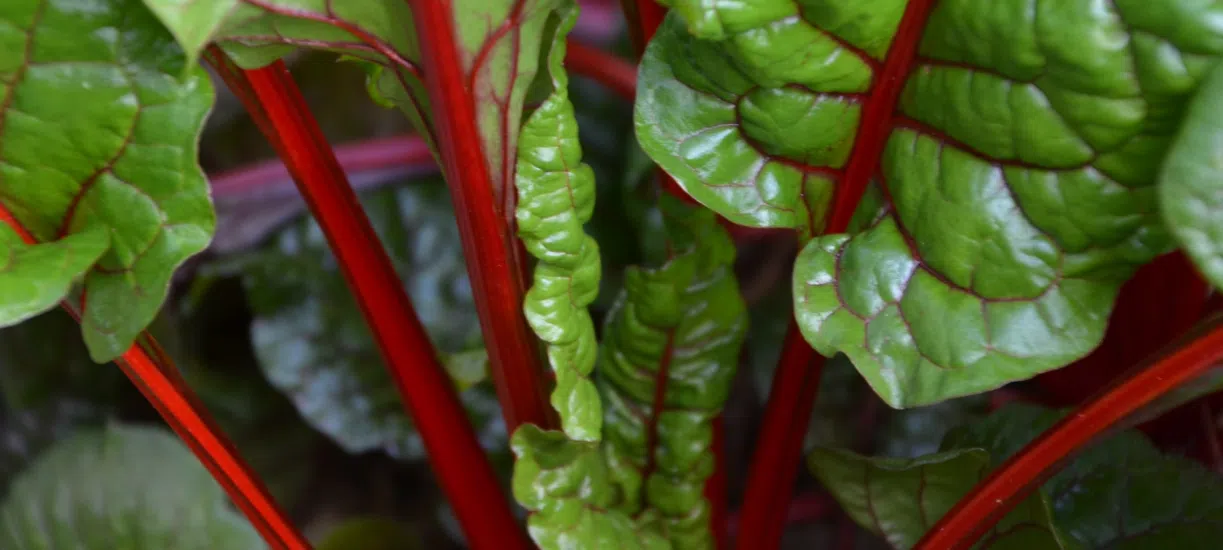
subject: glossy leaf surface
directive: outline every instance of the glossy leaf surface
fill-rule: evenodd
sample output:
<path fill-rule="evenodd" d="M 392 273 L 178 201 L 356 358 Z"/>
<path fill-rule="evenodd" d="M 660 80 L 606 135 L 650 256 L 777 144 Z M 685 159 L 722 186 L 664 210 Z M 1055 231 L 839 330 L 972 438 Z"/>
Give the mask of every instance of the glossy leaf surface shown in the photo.
<path fill-rule="evenodd" d="M 689 35 L 695 16 L 671 16 L 644 58 L 639 84 L 637 130 L 645 150 L 695 198 L 737 223 L 820 232 L 834 187 L 860 189 L 865 181 L 846 181 L 848 167 L 869 164 L 868 177 L 883 189 L 883 210 L 858 211 L 874 219 L 863 231 L 814 239 L 804 247 L 794 272 L 795 310 L 805 337 L 823 355 L 845 352 L 883 400 L 895 407 L 910 407 L 988 390 L 1064 365 L 1086 354 L 1100 341 L 1118 286 L 1140 265 L 1170 247 L 1157 213 L 1154 184 L 1170 143 L 1185 117 L 1185 105 L 1223 47 L 1217 4 L 1179 0 L 1000 0 L 949 0 L 935 3 L 916 43 L 892 43 L 908 6 L 901 0 L 846 2 L 781 0 L 749 4 L 688 2 L 706 19 L 717 16 L 721 39 L 708 41 Z M 877 90 L 894 78 L 903 83 L 896 103 L 865 116 Z M 918 50 L 913 64 L 883 75 L 889 57 L 911 46 Z M 859 141 L 881 134 L 886 138 L 877 159 Z"/>
<path fill-rule="evenodd" d="M 222 491 L 208 472 L 172 434 L 149 426 L 111 425 L 104 429 L 85 431 L 62 441 L 46 451 L 14 483 L 0 510 L 0 546 L 7 548 L 62 548 L 156 550 L 169 548 L 253 550 L 266 547 L 254 529 L 231 508 Z"/>
<path fill-rule="evenodd" d="M 630 268 L 625 275 L 625 289 L 608 314 L 600 350 L 599 383 L 606 407 L 605 452 L 614 477 L 626 498 L 618 507 L 631 515 L 645 511 L 658 514 L 663 531 L 677 548 L 712 548 L 715 542 L 710 527 L 710 506 L 702 494 L 704 482 L 714 471 L 713 424 L 728 396 L 747 329 L 747 314 L 733 271 L 735 247 L 711 211 L 686 205 L 670 195 L 661 195 L 655 220 L 662 223 L 648 226 L 655 234 L 665 235 L 668 257 L 656 259 L 656 268 Z"/>
<path fill-rule="evenodd" d="M 1223 213 L 1223 70 L 1216 67 L 1209 73 L 1188 109 L 1185 122 L 1173 143 L 1160 175 L 1160 203 L 1164 218 L 1172 233 L 1194 261 L 1203 275 L 1217 288 L 1223 288 Z"/>
<path fill-rule="evenodd" d="M 71 283 L 81 277 L 88 296 L 81 325 L 84 337 L 94 361 L 106 361 L 122 353 L 155 315 L 165 297 L 173 269 L 206 246 L 215 224 L 207 186 L 196 160 L 198 135 L 212 100 L 211 84 L 198 66 L 184 72 L 182 52 L 144 6 L 134 0 L 102 0 L 84 5 L 74 0 L 18 0 L 0 10 L 0 202 L 41 244 L 24 247 L 6 227 L 0 239 L 10 259 L 0 285 L 0 321 L 7 325 L 49 308 L 67 295 Z M 32 272 L 54 276 L 30 278 Z"/>
<path fill-rule="evenodd" d="M 1041 488 L 1050 497 L 1055 520 L 1065 533 L 1087 548 L 1115 548 L 1123 550 L 1150 550 L 1173 548 L 1190 550 L 1215 548 L 1223 534 L 1223 484 L 1216 474 L 1185 458 L 1162 454 L 1139 432 L 1125 431 L 1091 446 Z M 999 462 L 1009 457 L 1042 432 L 1053 426 L 1061 416 L 1059 412 L 1022 404 L 1010 404 L 984 419 L 949 433 L 944 448 L 985 448 Z"/>
<path fill-rule="evenodd" d="M 560 416 L 562 428 L 568 437 L 578 441 L 597 441 L 601 438 L 603 414 L 596 388 L 590 377 L 595 365 L 598 345 L 588 307 L 598 295 L 601 269 L 598 243 L 583 230 L 593 213 L 596 188 L 592 169 L 583 162 L 574 110 L 568 96 L 568 79 L 563 66 L 565 51 L 564 38 L 576 20 L 576 10 L 572 9 L 563 15 L 547 58 L 547 69 L 551 77 L 552 92 L 524 123 L 521 131 L 516 181 L 518 205 L 515 211 L 519 236 L 528 252 L 536 259 L 533 284 L 527 292 L 523 308 L 531 328 L 547 345 L 548 360 L 556 374 L 556 385 L 550 401 Z"/>
<path fill-rule="evenodd" d="M 308 422 L 353 454 L 382 448 L 399 459 L 423 459 L 424 447 L 402 405 L 367 327 L 347 289 L 320 229 L 312 219 L 299 220 L 276 235 L 265 249 L 242 261 L 247 292 L 256 318 L 250 332 L 260 364 L 271 383 L 288 395 Z M 374 225 L 398 269 L 419 316 L 444 358 L 488 449 L 504 448 L 505 432 L 497 417 L 495 400 L 486 381 L 486 355 L 479 349 L 480 333 L 458 245 L 458 235 L 448 198 L 439 182 L 426 180 L 368 194 L 363 202 Z"/>
<path fill-rule="evenodd" d="M 817 477 L 855 522 L 886 539 L 893 548 L 910 549 L 921 536 L 982 478 L 990 468 L 990 454 L 980 449 L 960 449 L 911 459 L 873 458 L 838 449 L 818 449 L 809 456 L 809 464 Z M 1051 523 L 1049 503 L 1041 494 L 1028 498 L 998 523 L 975 549 L 1015 550 L 1077 548 L 1064 542 L 1062 536 Z"/>
<path fill-rule="evenodd" d="M 616 485 L 596 443 L 571 440 L 560 431 L 545 431 L 526 423 L 512 435 L 511 446 L 516 456 L 513 479 L 513 492 L 516 499 L 532 513 L 527 521 L 532 538 L 545 550 L 573 548 L 644 550 L 659 550 L 671 548 L 667 541 L 644 523 L 648 518 L 633 519 L 629 514 L 613 508 L 623 497 Z"/>

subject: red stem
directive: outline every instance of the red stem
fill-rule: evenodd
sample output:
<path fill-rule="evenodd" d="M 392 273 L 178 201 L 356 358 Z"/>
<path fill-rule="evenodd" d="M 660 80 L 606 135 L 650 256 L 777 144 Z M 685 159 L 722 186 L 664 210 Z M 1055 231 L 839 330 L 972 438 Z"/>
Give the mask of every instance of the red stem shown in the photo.
<path fill-rule="evenodd" d="M 416 135 L 403 135 L 386 138 L 379 138 L 337 146 L 334 151 L 341 168 L 346 173 L 378 170 L 397 167 L 409 167 L 427 169 L 435 166 L 428 146 L 422 138 Z M 291 175 L 281 160 L 269 160 L 209 177 L 214 197 L 242 195 L 265 188 L 275 182 L 291 180 Z"/>
<path fill-rule="evenodd" d="M 144 334 L 153 356 L 138 344 L 133 344 L 116 362 L 132 382 L 158 411 L 166 422 L 187 445 L 218 482 L 269 545 L 276 550 L 309 550 L 311 546 L 295 527 L 215 423 L 193 392 L 177 374 L 178 370 L 161 351 L 160 347 L 152 337 Z M 0 204 L 0 221 L 14 229 L 26 244 L 37 244 L 37 240 L 4 206 Z M 81 320 L 79 310 L 65 301 L 62 306 L 77 320 Z"/>
<path fill-rule="evenodd" d="M 791 497 L 794 483 L 798 475 L 803 443 L 818 390 L 824 357 L 815 353 L 802 337 L 795 321 L 791 318 L 778 368 L 774 376 L 769 398 L 762 422 L 756 450 L 750 463 L 739 528 L 740 534 L 736 547 L 741 549 L 772 548 L 778 545 L 785 527 L 785 511 Z"/>
<path fill-rule="evenodd" d="M 438 0 L 409 0 L 419 38 L 424 79 L 434 111 L 440 154 L 457 216 L 464 253 L 495 382 L 507 427 L 511 433 L 522 423 L 532 423 L 544 428 L 554 428 L 558 424 L 545 396 L 547 382 L 535 338 L 526 323 L 522 309 L 524 289 L 521 266 L 517 264 L 517 239 L 498 206 L 475 116 L 475 99 L 469 92 L 457 48 L 451 3 Z"/>
<path fill-rule="evenodd" d="M 1000 519 L 1053 473 L 1056 467 L 1127 416 L 1169 391 L 1190 380 L 1223 359 L 1223 322 L 1217 319 L 1183 345 L 1167 355 L 1140 366 L 1121 383 L 1106 391 L 1071 413 L 1055 426 L 1043 434 L 1006 462 L 956 504 L 914 547 L 918 550 L 952 550 L 970 547 Z"/>
<path fill-rule="evenodd" d="M 573 40 L 568 40 L 565 61 L 566 68 L 573 73 L 597 81 L 625 99 L 632 100 L 635 96 L 637 77 L 637 67 L 628 61 L 604 51 Z"/>
<path fill-rule="evenodd" d="M 818 392 L 823 359 L 812 361 L 815 355 L 792 320 L 783 345 L 785 350 L 776 372 L 763 422 L 763 427 L 749 471 L 739 549 L 777 548 L 784 530 L 784 519 L 777 509 L 790 496 L 801 460 L 803 442 Z M 934 0 L 912 0 L 908 5 L 883 65 L 875 79 L 875 87 L 863 110 L 862 119 L 845 175 L 837 188 L 825 231 L 830 235 L 845 231 L 874 171 L 890 129 L 889 122 L 906 76 L 912 65 L 921 32 Z"/>
<path fill-rule="evenodd" d="M 283 62 L 278 62 L 262 69 L 238 72 L 231 64 L 218 68 L 238 96 L 255 101 L 245 105 L 253 118 L 266 121 L 261 127 L 274 129 L 268 137 L 293 175 L 301 193 L 326 236 L 346 280 L 379 347 L 398 390 L 422 438 L 435 473 L 456 514 L 469 544 L 476 549 L 530 548 L 511 511 L 492 468 L 485 457 L 456 392 L 410 302 L 396 272 L 322 133 Z"/>

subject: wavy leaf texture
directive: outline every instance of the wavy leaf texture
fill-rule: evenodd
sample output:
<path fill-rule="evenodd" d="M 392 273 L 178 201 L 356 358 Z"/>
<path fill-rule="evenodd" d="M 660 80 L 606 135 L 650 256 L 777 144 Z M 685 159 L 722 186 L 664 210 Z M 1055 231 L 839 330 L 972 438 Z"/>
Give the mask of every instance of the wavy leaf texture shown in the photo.
<path fill-rule="evenodd" d="M 823 355 L 846 353 L 882 399 L 894 407 L 910 407 L 989 390 L 1066 364 L 1088 353 L 1100 340 L 1119 285 L 1140 265 L 1169 249 L 1170 240 L 1159 218 L 1154 185 L 1169 145 L 1185 117 L 1185 105 L 1223 48 L 1222 5 L 1190 0 L 946 0 L 934 4 L 918 43 L 891 44 L 908 4 L 902 0 L 774 2 L 704 5 L 703 15 L 715 14 L 725 36 L 720 40 L 701 40 L 686 33 L 674 14 L 646 53 L 639 82 L 637 129 L 644 148 L 695 198 L 733 221 L 749 225 L 798 228 L 807 235 L 822 231 L 832 190 L 866 183 L 846 180 L 847 166 L 867 163 L 886 200 L 883 212 L 862 232 L 813 239 L 801 253 L 794 272 L 795 310 L 805 337 Z M 878 87 L 894 78 L 903 84 L 897 102 L 868 119 L 864 116 Z M 898 73 L 881 73 L 891 56 L 916 46 L 916 60 Z M 880 132 L 886 137 L 878 159 L 855 141 Z"/>
<path fill-rule="evenodd" d="M 52 446 L 16 479 L 0 510 L 0 543 L 5 548 L 81 548 L 91 550 L 176 548 L 186 550 L 222 548 L 240 550 L 267 548 L 254 529 L 230 505 L 211 475 L 171 433 L 153 427 L 133 425 L 109 425 L 105 429 L 85 430 Z"/>
<path fill-rule="evenodd" d="M 564 70 L 565 36 L 577 20 L 577 10 L 571 7 L 558 13 L 559 22 L 547 59 L 553 91 L 530 116 L 521 129 L 516 182 L 519 203 L 516 212 L 518 234 L 529 253 L 537 259 L 531 288 L 527 291 L 523 307 L 529 325 L 546 345 L 548 360 L 556 374 L 556 385 L 550 400 L 559 414 L 564 434 L 577 441 L 596 442 L 601 438 L 603 414 L 597 389 L 589 377 L 594 368 L 598 346 L 588 307 L 598 295 L 601 268 L 598 244 L 583 228 L 593 215 L 596 188 L 592 169 L 582 162 L 582 153 L 573 106 L 568 97 L 568 78 Z"/>
<path fill-rule="evenodd" d="M 736 248 L 712 211 L 685 205 L 673 196 L 659 196 L 660 227 L 654 233 L 665 237 L 669 257 L 656 268 L 630 268 L 625 275 L 625 290 L 608 313 L 600 355 L 598 383 L 606 406 L 605 456 L 625 499 L 617 507 L 628 514 L 658 513 L 661 528 L 677 548 L 714 548 L 710 523 L 710 506 L 702 494 L 704 483 L 714 469 L 712 421 L 718 416 L 728 395 L 747 329 L 747 312 L 732 271 Z"/>
<path fill-rule="evenodd" d="M 533 539 L 545 550 L 569 548 L 644 550 L 663 550 L 671 547 L 667 540 L 646 525 L 650 518 L 632 519 L 629 514 L 612 507 L 623 498 L 618 488 L 611 480 L 611 473 L 600 452 L 598 443 L 571 440 L 561 431 L 546 431 L 525 423 L 511 437 L 511 447 L 516 456 L 513 478 L 513 493 L 518 502 L 532 512 L 528 520 L 528 528 Z"/>
<path fill-rule="evenodd" d="M 261 367 L 271 384 L 290 397 L 305 420 L 353 454 L 379 449 L 400 460 L 424 459 L 424 446 L 382 363 L 376 346 L 315 220 L 303 219 L 281 230 L 261 251 L 240 260 L 244 282 L 255 318 L 251 328 L 252 342 Z M 459 236 L 446 190 L 438 179 L 427 179 L 364 195 L 363 205 L 402 278 L 419 316 L 449 370 L 487 450 L 503 450 L 507 438 L 490 384 L 471 292 L 458 244 Z"/>
<path fill-rule="evenodd" d="M 0 291 L 0 321 L 7 325 L 50 307 L 66 296 L 73 281 L 82 277 L 87 297 L 80 326 L 93 360 L 103 362 L 120 355 L 153 318 L 163 302 L 173 269 L 207 246 L 216 222 L 207 186 L 196 159 L 198 138 L 213 96 L 210 82 L 200 67 L 183 71 L 181 50 L 145 8 L 133 0 L 102 0 L 90 3 L 88 11 L 72 0 L 7 2 L 0 17 L 0 202 L 41 244 L 21 247 L 7 229 L 0 240 L 10 259 Z M 33 270 L 55 275 L 39 283 L 27 276 Z"/>
<path fill-rule="evenodd" d="M 853 520 L 865 528 L 883 537 L 893 548 L 904 549 L 913 547 L 925 532 L 980 480 L 990 469 L 990 454 L 981 449 L 959 449 L 911 459 L 873 458 L 838 449 L 820 448 L 809 455 L 809 464 L 816 476 Z M 1067 541 L 1051 521 L 1049 502 L 1042 494 L 1034 494 L 1000 520 L 975 548 L 996 550 L 1061 549 L 1078 549 L 1072 541 Z"/>
<path fill-rule="evenodd" d="M 1189 106 L 1185 121 L 1175 139 L 1160 174 L 1159 195 L 1161 211 L 1171 233 L 1194 261 L 1203 275 L 1217 288 L 1223 288 L 1223 217 L 1218 214 L 1223 211 L 1223 99 L 1223 70 L 1216 66 L 1204 80 L 1199 91 Z"/>
<path fill-rule="evenodd" d="M 1223 534 L 1223 484 L 1215 473 L 1184 457 L 1162 454 L 1138 431 L 1125 431 L 1110 437 L 1089 448 L 1043 485 L 1042 491 L 1050 496 L 1055 520 L 1065 533 L 1086 548 L 1113 548 L 1121 550 L 1154 550 L 1168 548 L 1194 550 L 1215 548 Z M 944 448 L 983 447 L 999 462 L 1008 458 L 1045 430 L 1049 429 L 1063 416 L 1062 412 L 1013 402 L 981 420 L 951 431 L 943 444 Z"/>

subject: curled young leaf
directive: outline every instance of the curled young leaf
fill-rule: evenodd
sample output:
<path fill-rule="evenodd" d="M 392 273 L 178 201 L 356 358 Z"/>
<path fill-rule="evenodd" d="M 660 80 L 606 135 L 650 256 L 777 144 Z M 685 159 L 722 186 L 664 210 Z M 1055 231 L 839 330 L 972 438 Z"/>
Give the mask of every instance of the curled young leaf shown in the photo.
<path fill-rule="evenodd" d="M 739 361 L 739 354 L 747 329 L 747 313 L 733 273 L 734 245 L 711 211 L 682 204 L 680 200 L 665 194 L 659 199 L 669 257 L 656 268 L 630 268 L 625 275 L 625 290 L 608 314 L 600 356 L 598 381 L 606 409 L 605 453 L 615 479 L 625 496 L 618 508 L 633 515 L 647 510 L 659 513 L 660 526 L 674 545 L 683 548 L 713 547 L 709 505 L 702 493 L 705 480 L 713 473 L 712 423 L 724 405 Z"/>
<path fill-rule="evenodd" d="M 556 374 L 556 387 L 551 398 L 552 405 L 559 413 L 564 433 L 573 440 L 593 442 L 601 438 L 603 415 L 597 390 L 589 377 L 594 367 L 597 350 L 594 326 L 587 308 L 598 294 L 601 269 L 598 245 L 582 227 L 592 218 L 596 190 L 593 171 L 582 160 L 577 124 L 568 94 L 568 79 L 563 66 L 565 51 L 564 37 L 576 21 L 577 9 L 558 11 L 559 24 L 547 60 L 553 91 L 524 123 L 521 131 L 516 180 L 518 199 L 516 215 L 519 236 L 529 253 L 538 260 L 532 285 L 526 294 L 523 308 L 529 325 L 546 344 L 549 362 Z"/>
<path fill-rule="evenodd" d="M 513 491 L 515 498 L 532 513 L 528 520 L 531 537 L 545 550 L 573 548 L 644 550 L 663 550 L 671 547 L 664 538 L 613 506 L 622 496 L 610 479 L 611 474 L 599 451 L 599 443 L 575 441 L 558 431 L 545 431 L 527 423 L 515 431 L 510 444 L 517 458 L 514 468 Z"/>
<path fill-rule="evenodd" d="M 1157 211 L 1154 184 L 1171 141 L 1185 117 L 1184 105 L 1223 49 L 1218 5 L 1177 0 L 1027 0 L 800 2 L 714 3 L 700 13 L 717 15 L 726 35 L 717 41 L 690 37 L 673 15 L 647 51 L 639 84 L 637 130 L 645 149 L 696 199 L 736 222 L 759 226 L 796 227 L 808 235 L 822 231 L 831 189 L 860 190 L 871 180 L 883 190 L 884 208 L 863 231 L 813 239 L 801 253 L 794 275 L 795 310 L 805 338 L 823 355 L 846 354 L 882 398 L 893 407 L 912 407 L 988 390 L 1064 365 L 1088 353 L 1100 340 L 1119 285 L 1139 266 L 1170 247 Z"/>
<path fill-rule="evenodd" d="M 9 273 L 17 276 L 25 269 L 37 269 L 55 276 L 32 287 L 13 279 L 2 286 L 21 295 L 3 297 L 0 310 L 14 309 L 3 318 L 5 325 L 52 306 L 67 294 L 70 284 L 82 275 L 86 294 L 81 329 L 93 360 L 103 362 L 120 355 L 153 318 L 163 302 L 174 268 L 206 247 L 216 223 L 207 186 L 196 159 L 198 137 L 212 98 L 210 82 L 200 67 L 183 70 L 183 56 L 164 27 L 136 0 L 98 0 L 83 9 L 79 2 L 64 0 L 6 2 L 0 13 L 0 188 L 0 202 L 41 244 L 26 248 L 6 229 L 0 245 L 15 251 Z"/>

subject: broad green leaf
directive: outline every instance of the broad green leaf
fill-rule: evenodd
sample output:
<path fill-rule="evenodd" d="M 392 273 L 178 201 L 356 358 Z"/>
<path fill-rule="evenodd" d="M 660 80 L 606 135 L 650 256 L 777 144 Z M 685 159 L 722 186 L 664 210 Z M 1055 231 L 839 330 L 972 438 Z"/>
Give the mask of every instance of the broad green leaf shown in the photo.
<path fill-rule="evenodd" d="M 612 474 L 600 453 L 598 443 L 571 440 L 560 431 L 545 431 L 528 423 L 516 430 L 511 439 L 511 447 L 516 457 L 512 485 L 514 497 L 529 511 L 528 528 L 533 539 L 545 550 L 576 548 L 606 550 L 660 550 L 672 548 L 666 540 L 644 524 L 645 518 L 636 519 L 614 507 L 624 496 L 610 479 Z"/>
<path fill-rule="evenodd" d="M 567 436 L 578 441 L 598 441 L 601 437 L 603 414 L 596 387 L 589 377 L 594 368 L 597 351 L 595 332 L 588 308 L 598 294 L 601 269 L 598 244 L 583 229 L 594 211 L 595 187 L 593 170 L 581 161 L 582 152 L 572 106 L 568 97 L 568 78 L 563 69 L 565 50 L 563 39 L 575 22 L 577 13 L 575 8 L 562 15 L 547 62 L 553 85 L 552 94 L 530 115 L 521 131 L 516 184 L 518 195 L 516 214 L 518 233 L 527 251 L 536 259 L 532 285 L 526 294 L 523 307 L 529 325 L 546 345 L 548 360 L 556 374 L 556 384 L 551 400 Z"/>
<path fill-rule="evenodd" d="M 698 200 L 733 221 L 754 226 L 795 227 L 808 236 L 821 232 L 833 187 L 842 183 L 859 135 L 885 135 L 881 158 L 862 158 L 885 193 L 885 207 L 864 230 L 812 239 L 798 258 L 793 281 L 796 314 L 805 337 L 822 355 L 845 353 L 882 398 L 893 407 L 912 407 L 988 390 L 1069 364 L 1099 344 L 1118 288 L 1139 265 L 1168 250 L 1170 241 L 1157 212 L 1154 184 L 1169 145 L 1185 117 L 1185 104 L 1223 48 L 1220 5 L 1184 0 L 949 0 L 935 3 L 918 43 L 915 62 L 898 74 L 882 74 L 883 63 L 907 3 L 902 0 L 865 0 L 853 2 L 771 0 L 757 3 L 685 2 L 697 14 L 671 15 L 646 53 L 640 75 L 636 122 L 643 148 Z M 867 121 L 863 110 L 881 78 L 899 78 L 904 85 L 893 111 Z M 690 36 L 682 25 L 708 20 L 720 25 L 719 41 Z"/>
<path fill-rule="evenodd" d="M 990 455 L 982 449 L 959 449 L 913 459 L 873 458 L 838 449 L 820 448 L 809 455 L 809 464 L 816 476 L 854 521 L 885 539 L 894 548 L 909 549 L 944 515 L 986 475 L 990 467 Z M 1076 549 L 1080 547 L 1067 540 L 1051 522 L 1049 502 L 1042 494 L 1035 494 L 1022 502 L 994 526 L 974 548 L 999 550 Z"/>
<path fill-rule="evenodd" d="M 189 63 L 198 58 L 203 49 L 224 22 L 227 15 L 237 7 L 241 0 L 143 0 L 149 9 L 160 19 L 171 32 L 185 52 Z"/>
<path fill-rule="evenodd" d="M 15 252 L 0 288 L 5 325 L 42 310 L 65 297 L 70 283 L 82 275 L 87 299 L 81 328 L 93 359 L 102 363 L 122 353 L 153 318 L 165 297 L 173 269 L 207 246 L 215 223 L 206 183 L 196 161 L 198 135 L 212 99 L 211 84 L 201 68 L 183 71 L 183 55 L 166 31 L 137 0 L 19 0 L 0 7 L 0 201 L 42 244 L 23 249 L 6 229 L 0 244 Z M 27 277 L 28 269 L 56 276 L 36 283 Z"/>
<path fill-rule="evenodd" d="M 1201 271 L 1216 287 L 1223 288 L 1223 210 L 1223 70 L 1216 67 L 1207 76 L 1188 108 L 1184 123 L 1174 141 L 1160 175 L 1160 203 L 1164 219 L 1173 235 L 1195 261 Z"/>
<path fill-rule="evenodd" d="M 105 429 L 80 432 L 43 453 L 14 483 L 0 510 L 0 547 L 12 549 L 56 548 L 78 548 L 90 550 L 130 550 L 199 549 L 253 550 L 266 547 L 254 529 L 230 505 L 221 488 L 185 446 L 168 432 L 147 426 L 111 425 Z"/>
<path fill-rule="evenodd" d="M 244 262 L 245 284 L 255 317 L 250 331 L 259 363 L 272 384 L 291 398 L 305 420 L 353 454 L 381 448 L 399 459 L 422 459 L 424 446 L 403 409 L 402 403 L 357 306 L 351 296 L 321 231 L 312 219 L 295 223 L 278 234 L 265 250 Z M 417 313 L 461 388 L 467 388 L 461 395 L 480 430 L 483 442 L 489 450 L 504 447 L 505 434 L 489 384 L 474 384 L 485 378 L 483 351 L 470 351 L 480 344 L 479 326 L 458 243 L 458 232 L 445 188 L 436 180 L 423 180 L 365 195 L 364 206 L 402 277 Z"/>
<path fill-rule="evenodd" d="M 1087 548 L 1111 548 L 1121 550 L 1204 550 L 1217 548 L 1223 534 L 1223 482 L 1218 475 L 1183 457 L 1162 454 L 1140 432 L 1126 431 L 1110 437 L 1090 447 L 1044 485 L 1042 490 L 1050 496 L 1055 520 L 1065 533 Z M 944 448 L 977 447 L 987 449 L 998 463 L 1005 460 L 1059 420 L 1063 413 L 1029 405 L 1010 404 L 984 419 L 953 431 L 944 442 Z"/>
<path fill-rule="evenodd" d="M 606 410 L 604 451 L 616 482 L 627 497 L 617 508 L 632 515 L 647 510 L 657 513 L 663 530 L 677 548 L 713 548 L 709 505 L 703 497 L 704 482 L 713 471 L 712 425 L 728 396 L 747 329 L 747 313 L 733 273 L 734 245 L 711 211 L 687 206 L 667 194 L 659 198 L 665 225 L 664 239 L 671 255 L 653 268 L 630 268 L 625 274 L 625 290 L 609 313 L 603 332 L 598 379 Z M 661 408 L 655 408 L 659 384 L 663 384 Z"/>

